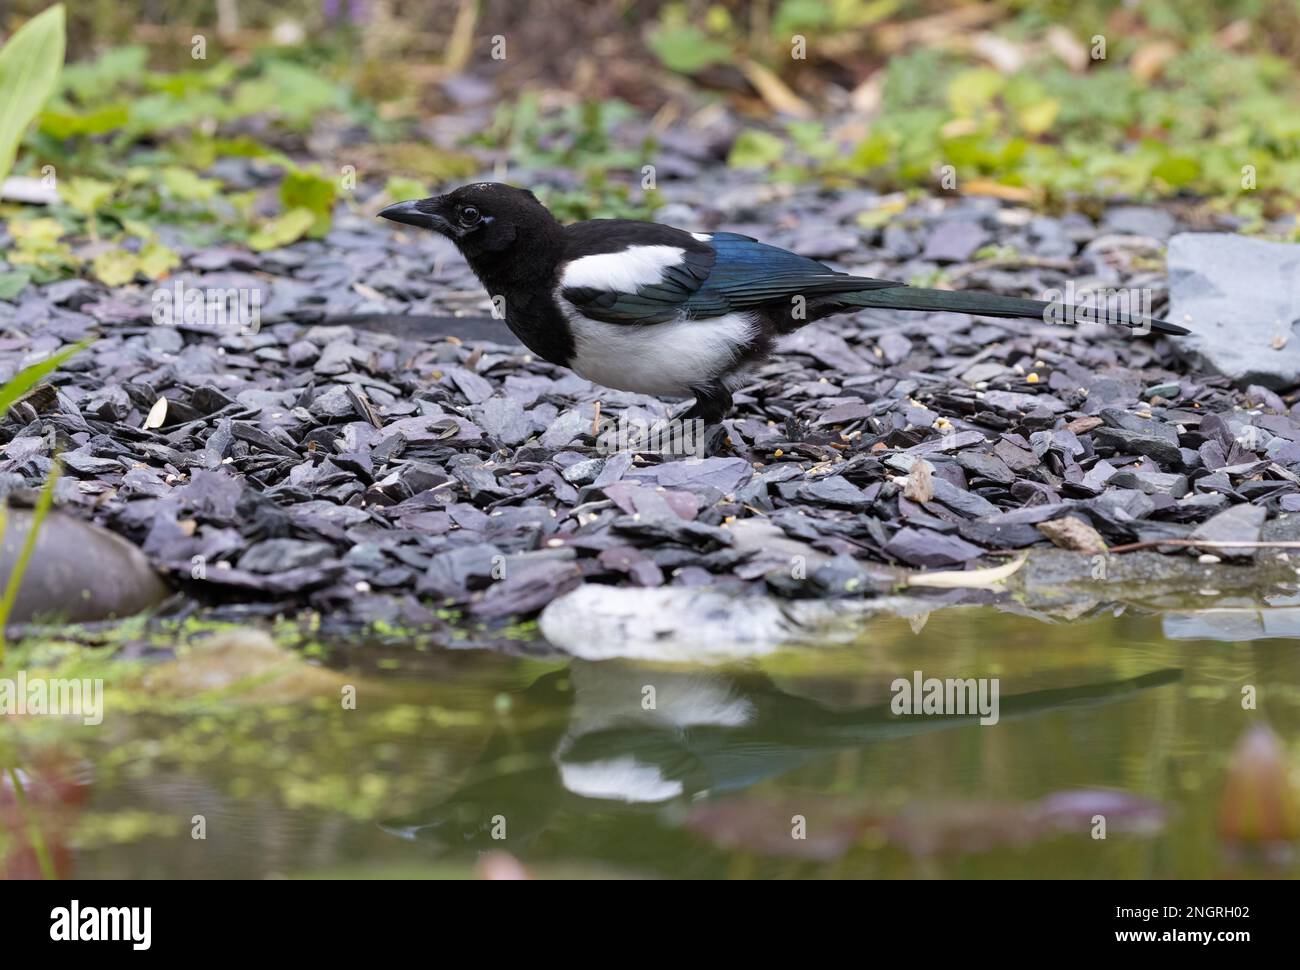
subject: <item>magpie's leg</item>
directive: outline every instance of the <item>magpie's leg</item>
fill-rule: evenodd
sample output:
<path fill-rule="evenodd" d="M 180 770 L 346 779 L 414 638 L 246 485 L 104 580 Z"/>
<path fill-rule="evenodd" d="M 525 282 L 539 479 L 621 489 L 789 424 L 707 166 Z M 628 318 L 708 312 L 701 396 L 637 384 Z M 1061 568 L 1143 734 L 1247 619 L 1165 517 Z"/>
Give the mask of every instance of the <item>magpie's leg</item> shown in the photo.
<path fill-rule="evenodd" d="M 703 456 L 710 456 L 716 454 L 726 442 L 726 431 L 721 422 L 730 411 L 733 405 L 733 399 L 730 391 L 722 382 L 692 389 L 695 394 L 695 402 L 678 420 L 683 422 L 697 420 L 702 423 L 700 446 Z"/>
<path fill-rule="evenodd" d="M 729 389 L 721 383 L 692 388 L 696 403 L 681 416 L 680 420 L 702 419 L 707 425 L 718 424 L 728 414 L 733 405 L 733 398 Z"/>

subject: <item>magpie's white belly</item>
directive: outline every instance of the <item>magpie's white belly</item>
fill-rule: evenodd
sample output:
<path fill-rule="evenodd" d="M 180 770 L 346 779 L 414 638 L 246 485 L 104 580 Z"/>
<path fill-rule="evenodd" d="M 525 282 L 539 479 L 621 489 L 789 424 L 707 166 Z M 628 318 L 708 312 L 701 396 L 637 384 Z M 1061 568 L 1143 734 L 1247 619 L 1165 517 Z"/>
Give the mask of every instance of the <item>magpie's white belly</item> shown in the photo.
<path fill-rule="evenodd" d="M 693 397 L 693 389 L 709 384 L 728 371 L 750 346 L 757 328 L 750 314 L 735 313 L 709 319 L 684 319 L 665 323 L 642 325 L 615 324 L 589 319 L 567 305 L 567 314 L 576 349 L 569 366 L 579 375 L 591 381 L 610 388 L 663 397 Z"/>

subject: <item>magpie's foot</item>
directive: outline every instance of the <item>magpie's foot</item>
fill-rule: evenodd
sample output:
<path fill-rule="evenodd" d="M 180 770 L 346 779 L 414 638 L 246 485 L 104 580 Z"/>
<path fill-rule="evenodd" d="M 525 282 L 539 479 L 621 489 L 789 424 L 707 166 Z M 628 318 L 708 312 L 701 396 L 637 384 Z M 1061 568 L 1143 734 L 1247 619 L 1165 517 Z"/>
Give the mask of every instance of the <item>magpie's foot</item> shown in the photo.
<path fill-rule="evenodd" d="M 678 419 L 682 421 L 697 419 L 703 420 L 707 425 L 719 424 L 727 415 L 733 406 L 733 398 L 731 392 L 725 385 L 720 383 L 691 389 L 696 395 L 694 404 Z"/>
<path fill-rule="evenodd" d="M 718 455 L 726 448 L 728 441 L 728 433 L 724 425 L 719 422 L 706 425 L 702 442 L 701 457 L 712 457 Z"/>

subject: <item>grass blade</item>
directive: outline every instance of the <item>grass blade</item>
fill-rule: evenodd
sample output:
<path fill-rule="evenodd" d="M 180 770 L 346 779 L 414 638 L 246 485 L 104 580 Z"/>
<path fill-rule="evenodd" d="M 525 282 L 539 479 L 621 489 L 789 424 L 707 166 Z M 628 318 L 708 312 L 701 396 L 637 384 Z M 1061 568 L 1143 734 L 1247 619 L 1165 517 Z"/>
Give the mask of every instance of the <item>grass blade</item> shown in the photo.
<path fill-rule="evenodd" d="M 83 340 L 60 351 L 22 370 L 0 388 L 0 416 L 4 415 L 11 406 L 29 392 L 45 377 L 59 367 L 74 355 L 89 345 L 89 340 Z"/>
<path fill-rule="evenodd" d="M 7 771 L 15 792 L 15 798 L 28 827 L 28 834 L 44 879 L 52 881 L 57 880 L 57 873 L 37 821 L 30 812 L 25 790 L 16 769 L 10 765 Z"/>
<path fill-rule="evenodd" d="M 16 31 L 0 51 L 0 183 L 7 177 L 13 165 L 21 138 L 28 125 L 53 93 L 63 66 L 65 42 L 65 19 L 63 6 L 59 3 L 33 18 Z"/>
<path fill-rule="evenodd" d="M 5 633 L 9 615 L 15 602 L 26 570 L 34 550 L 40 529 L 53 504 L 54 488 L 61 472 L 57 461 L 43 487 L 34 510 L 30 528 L 25 538 L 23 546 L 8 579 L 0 605 L 0 666 L 4 663 L 7 642 Z M 7 514 L 3 523 L 7 526 Z M 3 535 L 0 531 L 0 541 Z"/>

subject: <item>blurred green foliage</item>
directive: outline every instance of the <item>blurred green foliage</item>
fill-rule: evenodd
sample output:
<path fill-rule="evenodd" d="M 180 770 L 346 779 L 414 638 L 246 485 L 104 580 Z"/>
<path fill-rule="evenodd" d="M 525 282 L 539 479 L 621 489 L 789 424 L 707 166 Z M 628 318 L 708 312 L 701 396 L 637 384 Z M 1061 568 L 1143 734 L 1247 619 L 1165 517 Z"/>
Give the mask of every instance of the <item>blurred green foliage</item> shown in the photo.
<path fill-rule="evenodd" d="M 195 245 L 234 240 L 262 250 L 328 232 L 335 201 L 345 194 L 344 179 L 326 175 L 318 165 L 300 166 L 290 154 L 322 114 L 336 115 L 339 124 L 376 129 L 375 115 L 355 95 L 347 82 L 315 65 L 294 61 L 292 52 L 256 52 L 245 66 L 225 58 L 183 71 L 151 71 L 145 47 L 113 47 L 94 60 L 66 66 L 58 86 L 28 136 L 18 172 L 35 176 L 56 173 L 60 201 L 47 214 L 11 208 L 9 228 L 15 247 L 5 258 L 27 279 L 43 283 L 80 269 L 83 259 L 65 240 L 82 234 L 114 245 L 84 256 L 93 275 L 109 285 L 121 285 L 138 278 L 160 279 L 180 264 L 179 256 L 158 239 L 159 227 L 169 224 L 180 238 Z M 271 178 L 279 174 L 278 213 L 259 203 L 258 192 L 229 190 L 220 178 L 205 174 L 217 160 L 228 157 L 256 158 Z"/>
<path fill-rule="evenodd" d="M 1060 64 L 1039 64 L 1008 76 L 923 49 L 893 59 L 886 69 L 880 114 L 864 137 L 836 149 L 825 129 L 815 123 L 791 122 L 779 138 L 761 130 L 745 133 L 732 149 L 731 165 L 761 167 L 782 179 L 864 180 L 885 187 L 934 184 L 941 165 L 952 165 L 963 179 L 978 178 L 1037 191 L 1045 201 L 1122 196 L 1152 198 L 1187 192 L 1248 209 L 1270 199 L 1283 208 L 1300 198 L 1300 114 L 1295 113 L 1296 76 L 1294 67 L 1268 55 L 1237 56 L 1202 43 L 1171 58 L 1165 68 L 1166 83 L 1148 86 L 1121 67 L 1074 74 Z"/>
<path fill-rule="evenodd" d="M 952 166 L 960 182 L 992 183 L 992 191 L 1049 205 L 1119 196 L 1148 199 L 1187 194 L 1211 198 L 1217 206 L 1250 217 L 1293 210 L 1300 199 L 1300 75 L 1296 62 L 1300 13 L 1298 0 L 1236 0 L 1215 4 L 1158 1 L 1130 7 L 1108 0 L 1035 3 L 1011 0 L 993 24 L 967 27 L 954 21 L 946 32 L 963 41 L 979 31 L 994 30 L 1024 63 L 998 69 L 968 43 L 914 46 L 887 59 L 878 104 L 855 135 L 803 120 L 751 127 L 734 142 L 729 163 L 788 181 L 867 182 L 882 188 L 935 187 L 944 166 Z M 649 33 L 649 47 L 666 69 L 688 75 L 751 58 L 763 59 L 769 68 L 794 79 L 806 68 L 788 52 L 795 35 L 802 37 L 814 58 L 819 44 L 844 48 L 846 35 L 860 38 L 859 50 L 870 51 L 872 25 L 919 5 L 888 0 L 834 0 L 828 3 L 780 0 L 771 16 L 771 36 L 744 29 L 723 5 L 667 4 Z M 1040 40 L 1049 28 L 1060 32 L 1084 60 L 1071 66 Z"/>
<path fill-rule="evenodd" d="M 526 92 L 515 101 L 500 105 L 488 130 L 475 140 L 479 145 L 503 150 L 513 167 L 528 169 L 561 169 L 573 174 L 576 184 L 566 189 L 539 188 L 539 196 L 561 219 L 614 218 L 649 218 L 662 201 L 654 188 L 634 194 L 627 184 L 611 176 L 615 173 L 639 173 L 643 164 L 654 156 L 655 140 L 646 137 L 634 146 L 619 145 L 615 137 L 616 127 L 637 117 L 635 110 L 621 100 L 588 100 L 550 112 L 543 111 L 538 94 Z"/>
<path fill-rule="evenodd" d="M 662 202 L 650 173 L 665 126 L 716 111 L 740 124 L 726 161 L 755 179 L 934 191 L 944 170 L 956 173 L 958 191 L 980 191 L 1053 208 L 1104 198 L 1200 197 L 1255 229 L 1300 202 L 1300 0 L 1225 0 L 1219 3 L 1006 0 L 977 6 L 915 0 L 778 0 L 754 5 L 735 2 L 597 3 L 622 25 L 586 76 L 579 62 L 592 59 L 584 22 L 570 25 L 564 52 L 530 49 L 545 17 L 510 0 L 481 0 L 476 39 L 510 14 L 512 55 L 492 82 L 502 94 L 487 125 L 461 143 L 432 144 L 426 124 L 447 103 L 419 45 L 438 39 L 466 0 L 434 0 L 425 8 L 380 11 L 365 5 L 238 0 L 244 39 L 227 44 L 214 32 L 207 58 L 191 57 L 192 30 L 213 24 L 215 10 L 156 0 L 143 43 L 107 44 L 132 21 L 130 3 L 88 1 L 69 10 L 69 51 L 96 53 L 70 62 L 21 145 L 14 174 L 41 177 L 57 172 L 60 201 L 45 208 L 0 205 L 12 244 L 0 273 L 0 299 L 13 298 L 26 284 L 87 272 L 112 285 L 162 277 L 180 265 L 174 246 L 233 242 L 264 250 L 327 234 L 336 205 L 350 201 L 358 176 L 385 179 L 389 199 L 413 198 L 491 169 L 532 183 L 561 218 L 650 217 Z M 248 191 L 222 181 L 223 159 L 251 159 L 260 187 Z M 1073 62 L 1045 38 L 1052 30 L 1085 53 L 1099 34 L 1107 39 L 1105 57 Z M 899 41 L 917 19 L 973 14 L 983 19 Z M 624 55 L 642 72 L 635 92 L 607 81 L 599 71 Z M 973 43 L 976 36 L 1005 45 L 1019 56 L 1003 64 Z M 276 42 L 265 30 L 289 20 L 300 27 L 296 43 Z M 807 39 L 807 60 L 791 57 L 792 36 Z M 45 8 L 38 0 L 19 0 L 19 16 Z M 489 65 L 471 60 L 469 70 L 483 77 Z"/>

